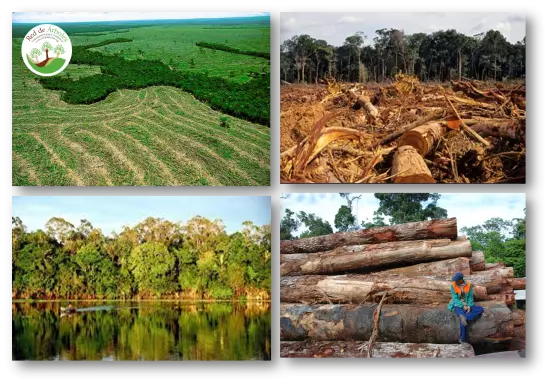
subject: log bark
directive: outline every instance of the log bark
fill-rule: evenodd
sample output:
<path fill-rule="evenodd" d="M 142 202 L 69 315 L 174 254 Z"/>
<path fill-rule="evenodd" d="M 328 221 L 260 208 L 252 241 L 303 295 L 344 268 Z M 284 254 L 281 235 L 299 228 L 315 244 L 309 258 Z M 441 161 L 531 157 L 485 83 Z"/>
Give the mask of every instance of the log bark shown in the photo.
<path fill-rule="evenodd" d="M 421 156 L 424 156 L 430 152 L 434 144 L 438 142 L 446 133 L 446 128 L 442 125 L 436 122 L 431 122 L 431 123 L 418 127 L 404 133 L 398 143 L 398 147 L 405 146 L 413 146 Z"/>
<path fill-rule="evenodd" d="M 344 246 L 327 252 L 308 254 L 301 254 L 281 255 L 281 276 L 290 275 L 328 274 L 358 270 L 372 270 L 386 266 L 409 265 L 424 262 L 471 256 L 471 245 L 469 241 L 453 241 L 446 239 L 436 239 L 438 240 L 404 241 L 370 245 Z"/>
<path fill-rule="evenodd" d="M 376 358 L 470 358 L 475 356 L 474 350 L 471 345 L 461 344 L 433 344 L 403 343 L 387 342 L 387 343 L 374 343 L 371 357 Z M 365 352 L 360 352 L 359 347 L 365 342 L 361 341 L 281 341 L 280 346 L 281 357 L 286 358 L 366 358 Z"/>
<path fill-rule="evenodd" d="M 505 281 L 498 270 L 493 271 L 488 271 L 476 272 L 470 275 L 465 275 L 464 278 L 467 282 L 470 282 L 475 285 L 482 286 L 486 287 L 488 294 L 496 294 L 501 292 L 503 288 L 503 284 Z M 448 275 L 440 276 L 432 276 L 427 278 L 442 280 L 446 280 L 451 283 L 453 273 Z"/>
<path fill-rule="evenodd" d="M 281 340 L 302 340 L 311 339 L 320 341 L 367 340 L 373 329 L 373 315 L 377 304 L 369 303 L 364 305 L 309 305 L 281 304 L 280 319 Z M 381 311 L 378 340 L 383 342 L 439 343 L 444 344 L 456 343 L 459 338 L 459 319 L 454 312 L 447 310 L 447 306 L 395 305 L 384 305 Z M 480 302 L 476 304 L 484 307 L 484 314 L 479 318 L 468 325 L 468 339 L 471 344 L 509 340 L 513 337 L 514 328 L 511 311 L 504 303 Z"/>
<path fill-rule="evenodd" d="M 475 124 L 471 128 L 483 137 L 493 136 L 494 137 L 503 137 L 521 141 L 525 140 L 525 120 L 510 120 L 512 121 L 502 122 L 498 121 L 492 122 L 483 122 Z"/>
<path fill-rule="evenodd" d="M 503 268 L 505 267 L 505 264 L 502 262 L 498 262 L 496 263 L 486 263 L 485 271 L 490 270 L 491 270 Z"/>
<path fill-rule="evenodd" d="M 471 274 L 476 275 L 481 275 L 492 274 L 492 272 L 495 272 L 503 278 L 513 278 L 514 276 L 514 272 L 513 267 L 497 266 L 494 267 L 490 269 L 486 269 L 485 271 L 474 272 Z"/>
<path fill-rule="evenodd" d="M 484 253 L 481 251 L 472 251 L 472 254 L 470 258 L 470 267 L 471 271 L 484 271 L 485 269 L 485 260 Z"/>
<path fill-rule="evenodd" d="M 393 158 L 392 170 L 391 172 L 394 177 L 393 182 L 396 183 L 436 183 L 431 173 L 422 156 L 418 153 L 414 147 L 410 146 L 402 146 L 397 149 Z"/>
<path fill-rule="evenodd" d="M 506 282 L 511 285 L 514 290 L 525 290 L 526 288 L 526 278 L 524 277 L 522 278 L 508 278 L 507 277 Z"/>
<path fill-rule="evenodd" d="M 424 263 L 403 267 L 384 270 L 383 273 L 392 274 L 397 274 L 409 277 L 434 276 L 452 276 L 455 272 L 460 272 L 464 275 L 469 275 L 471 271 L 470 268 L 469 259 L 464 257 L 458 258 Z"/>
<path fill-rule="evenodd" d="M 503 302 L 507 305 L 514 305 L 515 303 L 515 296 L 512 292 L 512 294 L 508 293 L 497 293 L 495 294 L 488 294 L 487 297 L 488 300 L 493 301 Z"/>
<path fill-rule="evenodd" d="M 446 238 L 454 240 L 457 236 L 457 227 L 456 218 L 445 218 L 428 221 L 414 222 L 354 231 L 331 234 L 309 238 L 294 240 L 281 241 L 280 248 L 281 254 L 309 253 L 328 251 L 341 246 L 347 246 L 365 244 L 375 244 L 398 241 L 417 240 Z"/>
<path fill-rule="evenodd" d="M 280 284 L 280 302 L 285 303 L 352 303 L 358 304 L 366 302 L 379 302 L 384 294 L 388 295 L 386 303 L 403 304 L 446 304 L 451 300 L 450 287 L 450 282 L 424 278 L 410 278 L 396 275 L 382 276 L 349 274 L 351 275 L 328 276 L 316 275 L 289 277 L 281 277 Z M 487 291 L 485 287 L 474 285 L 474 297 L 476 301 L 482 301 L 487 299 Z"/>
<path fill-rule="evenodd" d="M 435 112 L 418 119 L 418 120 L 407 125 L 399 129 L 393 133 L 388 135 L 375 144 L 369 148 L 372 149 L 377 147 L 382 146 L 400 137 L 404 133 L 410 130 L 440 118 L 442 117 L 445 109 L 440 108 L 436 108 Z"/>
<path fill-rule="evenodd" d="M 515 327 L 520 326 L 525 324 L 525 311 L 523 310 L 517 309 L 513 309 L 512 312 L 512 317 L 514 325 Z"/>

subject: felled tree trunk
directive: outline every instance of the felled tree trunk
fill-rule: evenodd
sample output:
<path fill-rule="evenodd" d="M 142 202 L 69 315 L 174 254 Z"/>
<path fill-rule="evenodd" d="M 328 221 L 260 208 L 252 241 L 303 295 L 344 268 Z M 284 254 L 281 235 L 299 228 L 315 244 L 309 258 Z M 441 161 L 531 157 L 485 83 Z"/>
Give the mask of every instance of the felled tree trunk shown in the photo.
<path fill-rule="evenodd" d="M 379 113 L 378 112 L 377 108 L 372 104 L 368 96 L 356 95 L 353 91 L 349 90 L 348 89 L 347 93 L 349 97 L 357 101 L 355 102 L 366 111 L 369 117 L 369 119 L 375 119 L 377 118 Z"/>
<path fill-rule="evenodd" d="M 394 155 L 391 173 L 393 176 L 394 183 L 436 183 L 422 156 L 418 153 L 414 147 L 410 146 L 402 146 L 397 149 Z"/>
<path fill-rule="evenodd" d="M 495 272 L 503 278 L 513 278 L 514 276 L 514 272 L 513 267 L 503 267 L 500 266 L 489 269 L 487 269 L 484 271 L 473 272 L 472 274 L 475 275 L 483 275 L 492 274 L 492 272 Z"/>
<path fill-rule="evenodd" d="M 525 324 L 525 311 L 523 310 L 517 309 L 513 309 L 512 312 L 512 317 L 514 325 L 515 326 L 520 326 Z"/>
<path fill-rule="evenodd" d="M 488 294 L 496 294 L 501 292 L 503 287 L 504 280 L 499 271 L 495 270 L 496 271 L 488 271 L 476 272 L 471 275 L 465 275 L 464 279 L 472 284 L 486 287 Z M 452 274 L 449 275 L 428 277 L 431 278 L 441 280 L 446 280 L 450 282 L 452 278 Z"/>
<path fill-rule="evenodd" d="M 446 128 L 442 125 L 436 122 L 432 122 L 413 129 L 404 133 L 398 143 L 398 147 L 405 146 L 413 146 L 422 157 L 429 153 L 435 143 L 436 143 L 446 134 Z"/>
<path fill-rule="evenodd" d="M 454 239 L 457 237 L 457 227 L 456 218 L 445 218 L 428 221 L 414 222 L 348 232 L 343 232 L 302 239 L 281 241 L 280 248 L 280 254 L 310 253 L 326 251 L 342 246 L 369 244 L 375 244 L 398 241 L 433 239 L 443 238 Z"/>
<path fill-rule="evenodd" d="M 514 305 L 515 303 L 515 294 L 511 293 L 498 293 L 494 294 L 489 294 L 487 295 L 487 299 L 491 301 L 496 301 L 503 302 L 507 305 Z"/>
<path fill-rule="evenodd" d="M 459 258 L 423 263 L 410 266 L 396 268 L 384 270 L 384 273 L 403 275 L 409 277 L 432 276 L 452 276 L 455 272 L 460 272 L 464 275 L 470 275 L 470 266 L 469 259 L 464 257 Z"/>
<path fill-rule="evenodd" d="M 505 264 L 502 262 L 498 262 L 494 263 L 486 263 L 485 271 L 490 270 L 505 268 Z"/>
<path fill-rule="evenodd" d="M 387 342 L 385 343 L 374 343 L 371 355 L 372 358 L 468 358 L 476 356 L 471 345 L 461 344 L 433 344 L 403 343 Z M 280 346 L 281 357 L 288 358 L 366 358 L 366 352 L 358 350 L 365 341 L 281 341 Z"/>
<path fill-rule="evenodd" d="M 311 339 L 321 341 L 368 340 L 372 332 L 374 311 L 377 307 L 375 303 L 368 303 L 364 305 L 309 305 L 281 304 L 280 319 L 281 340 L 302 340 Z M 383 305 L 380 313 L 378 341 L 383 342 L 438 343 L 443 344 L 457 343 L 459 337 L 459 320 L 457 315 L 445 306 L 397 305 Z M 514 328 L 511 312 L 504 303 L 480 302 L 477 304 L 484 307 L 484 314 L 479 318 L 468 325 L 468 339 L 470 343 L 494 342 L 512 339 Z"/>
<path fill-rule="evenodd" d="M 470 258 L 470 267 L 471 271 L 484 271 L 485 269 L 485 260 L 484 253 L 481 251 L 472 251 L 472 254 Z"/>
<path fill-rule="evenodd" d="M 483 137 L 491 136 L 498 137 L 503 137 L 512 139 L 517 140 L 525 140 L 525 120 L 510 120 L 512 121 L 500 122 L 502 121 L 490 122 L 481 122 L 474 125 L 471 128 Z"/>
<path fill-rule="evenodd" d="M 450 282 L 426 278 L 411 278 L 395 275 L 388 276 L 366 275 L 344 275 L 336 276 L 310 275 L 309 276 L 281 277 L 280 284 L 280 301 L 292 303 L 350 303 L 379 302 L 385 293 L 388 298 L 386 303 L 414 304 L 446 304 L 451 300 L 450 287 Z M 474 297 L 476 301 L 482 301 L 487 299 L 487 291 L 485 287 L 474 285 Z"/>
<path fill-rule="evenodd" d="M 361 269 L 372 270 L 384 266 L 407 265 L 424 262 L 471 256 L 471 245 L 469 241 L 453 241 L 446 239 L 437 239 L 439 240 L 406 241 L 369 245 L 344 246 L 328 252 L 308 254 L 281 255 L 281 275 L 327 274 L 350 271 Z"/>
<path fill-rule="evenodd" d="M 524 277 L 522 278 L 508 278 L 507 277 L 506 282 L 511 285 L 514 290 L 525 290 L 526 286 L 526 278 Z"/>

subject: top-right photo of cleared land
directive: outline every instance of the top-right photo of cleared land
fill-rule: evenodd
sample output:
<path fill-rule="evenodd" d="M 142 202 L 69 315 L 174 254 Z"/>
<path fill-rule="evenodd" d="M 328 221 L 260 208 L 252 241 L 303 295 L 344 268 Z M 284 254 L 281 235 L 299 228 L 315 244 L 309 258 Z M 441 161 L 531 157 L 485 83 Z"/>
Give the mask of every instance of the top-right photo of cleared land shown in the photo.
<path fill-rule="evenodd" d="M 524 15 L 512 13 L 281 13 L 280 55 L 281 109 L 280 183 L 526 183 L 526 21 Z"/>

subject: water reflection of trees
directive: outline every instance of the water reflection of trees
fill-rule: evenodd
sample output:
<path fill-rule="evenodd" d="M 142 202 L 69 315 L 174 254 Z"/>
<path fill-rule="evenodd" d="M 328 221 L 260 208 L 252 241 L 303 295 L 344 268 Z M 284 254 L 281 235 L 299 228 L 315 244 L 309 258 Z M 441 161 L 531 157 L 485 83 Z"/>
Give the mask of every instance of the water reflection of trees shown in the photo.
<path fill-rule="evenodd" d="M 106 359 L 129 360 L 231 360 L 270 359 L 270 304 L 197 303 L 187 304 L 174 302 L 117 304 L 115 309 L 110 311 L 84 312 L 60 318 L 59 303 L 45 303 L 17 303 L 12 306 L 12 357 L 17 360 L 44 360 L 53 359 L 76 360 L 95 360 Z M 82 305 L 78 307 L 97 305 L 93 304 Z"/>

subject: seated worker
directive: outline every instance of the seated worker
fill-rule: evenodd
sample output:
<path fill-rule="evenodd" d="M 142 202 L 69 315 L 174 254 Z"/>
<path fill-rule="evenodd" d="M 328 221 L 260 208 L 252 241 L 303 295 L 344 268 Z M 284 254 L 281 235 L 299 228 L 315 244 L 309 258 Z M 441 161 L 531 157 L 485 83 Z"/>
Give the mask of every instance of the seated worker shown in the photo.
<path fill-rule="evenodd" d="M 460 336 L 459 343 L 467 343 L 467 326 L 469 321 L 472 321 L 481 316 L 484 310 L 481 306 L 474 305 L 474 292 L 473 285 L 469 282 L 465 282 L 462 273 L 458 272 L 452 278 L 453 281 L 450 288 L 452 298 L 448 306 L 449 310 L 456 312 L 460 320 Z"/>

